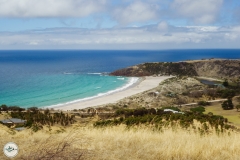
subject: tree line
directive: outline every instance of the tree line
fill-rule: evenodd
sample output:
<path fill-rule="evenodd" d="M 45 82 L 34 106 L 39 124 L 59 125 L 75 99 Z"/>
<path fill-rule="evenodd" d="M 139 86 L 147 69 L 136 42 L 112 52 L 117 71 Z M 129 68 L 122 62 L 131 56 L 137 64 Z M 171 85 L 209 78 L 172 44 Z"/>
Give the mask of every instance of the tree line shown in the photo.
<path fill-rule="evenodd" d="M 234 129 L 235 127 L 228 124 L 228 119 L 227 119 L 222 116 L 216 115 L 211 114 L 213 113 L 204 114 L 205 108 L 200 106 L 198 107 L 193 108 L 189 111 L 185 111 L 184 114 L 174 113 L 170 112 L 166 112 L 165 113 L 163 109 L 153 109 L 155 108 L 148 109 L 144 108 L 134 109 L 122 109 L 116 110 L 114 119 L 102 120 L 95 122 L 94 126 L 99 127 L 104 126 L 124 124 L 128 126 L 132 126 L 142 124 L 150 125 L 154 126 L 158 128 L 161 128 L 165 126 L 176 126 L 177 124 L 184 128 L 192 127 L 195 129 L 199 130 L 201 132 L 208 132 L 211 126 L 213 128 L 218 132 L 222 132 L 226 129 Z M 194 119 L 202 124 L 202 128 L 194 128 Z M 174 110 L 173 106 L 170 108 Z M 179 110 L 178 107 L 176 110 L 180 111 Z M 168 108 L 170 107 L 165 107 Z"/>
<path fill-rule="evenodd" d="M 66 114 L 62 112 L 53 112 L 51 113 L 49 109 L 40 109 L 36 107 L 27 108 L 27 109 L 16 106 L 11 106 L 9 107 L 5 105 L 2 105 L 1 107 L 0 105 L 1 111 L 4 111 L 8 113 L 10 117 L 22 119 L 27 121 L 24 125 L 24 127 L 28 127 L 34 129 L 32 130 L 36 131 L 43 128 L 44 125 L 52 126 L 55 125 L 67 126 L 76 122 L 75 117 L 75 115 L 72 115 Z"/>

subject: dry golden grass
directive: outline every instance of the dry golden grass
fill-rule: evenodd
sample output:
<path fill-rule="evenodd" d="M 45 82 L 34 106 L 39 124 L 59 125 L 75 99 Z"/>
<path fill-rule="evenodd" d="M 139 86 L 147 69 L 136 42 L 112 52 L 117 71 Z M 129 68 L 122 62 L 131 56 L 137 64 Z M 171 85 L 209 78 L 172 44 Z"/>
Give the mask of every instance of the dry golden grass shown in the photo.
<path fill-rule="evenodd" d="M 13 159 L 52 159 L 48 157 L 53 156 L 53 159 L 74 159 L 78 156 L 82 159 L 105 160 L 115 160 L 126 159 L 137 160 L 141 159 L 154 160 L 158 159 L 165 160 L 171 159 L 182 160 L 207 160 L 211 159 L 222 160 L 231 160 L 239 159 L 240 155 L 240 133 L 235 132 L 231 132 L 231 134 L 226 133 L 218 135 L 214 133 L 211 134 L 201 135 L 190 130 L 176 129 L 154 130 L 149 127 L 134 127 L 130 129 L 126 128 L 123 124 L 119 126 L 101 128 L 85 127 L 76 126 L 66 129 L 66 131 L 62 133 L 56 133 L 60 129 L 55 128 L 51 131 L 48 131 L 47 129 L 34 133 L 29 130 L 22 131 L 12 135 L 7 132 L 8 129 L 0 126 L 0 140 L 1 148 L 7 142 L 12 141 L 18 144 L 20 151 L 18 155 Z M 7 159 L 0 151 L 0 159 Z M 62 147 L 66 144 L 65 148 Z"/>
<path fill-rule="evenodd" d="M 67 131 L 57 127 L 53 127 L 51 131 L 46 127 L 42 130 L 37 132 L 33 132 L 33 131 L 29 129 L 19 132 L 9 131 L 8 128 L 0 126 L 1 129 L 0 134 L 0 143 L 2 148 L 8 142 L 14 142 L 18 145 L 19 149 L 19 154 L 12 159 L 34 160 L 38 160 L 59 159 L 68 160 L 83 159 L 90 153 L 83 147 L 87 147 L 87 142 L 88 138 L 84 136 L 81 132 L 71 129 L 67 129 Z M 0 159 L 7 159 L 1 151 L 0 155 Z"/>

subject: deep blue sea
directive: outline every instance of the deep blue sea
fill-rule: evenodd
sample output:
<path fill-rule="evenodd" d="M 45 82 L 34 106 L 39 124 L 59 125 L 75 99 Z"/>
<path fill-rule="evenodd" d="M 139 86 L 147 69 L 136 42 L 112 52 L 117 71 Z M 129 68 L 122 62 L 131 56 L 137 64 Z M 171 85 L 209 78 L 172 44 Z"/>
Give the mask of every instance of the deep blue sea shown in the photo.
<path fill-rule="evenodd" d="M 107 72 L 111 72 L 118 69 L 145 62 L 170 61 L 174 62 L 178 61 L 199 59 L 212 58 L 217 58 L 240 59 L 240 50 L 219 49 L 212 49 L 210 50 L 169 50 L 147 51 L 140 51 L 136 50 L 132 51 L 122 51 L 86 50 L 7 50 L 0 50 L 0 104 L 13 105 L 24 107 L 30 107 L 35 106 L 37 107 L 52 106 L 80 101 L 100 96 L 124 89 L 137 81 L 137 78 L 118 77 L 110 76 L 100 73 Z"/>

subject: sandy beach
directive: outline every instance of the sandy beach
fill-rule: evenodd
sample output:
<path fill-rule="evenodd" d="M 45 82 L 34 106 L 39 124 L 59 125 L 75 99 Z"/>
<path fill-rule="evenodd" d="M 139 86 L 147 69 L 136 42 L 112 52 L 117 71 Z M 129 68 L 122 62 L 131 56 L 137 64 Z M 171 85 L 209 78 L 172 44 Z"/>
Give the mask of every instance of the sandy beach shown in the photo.
<path fill-rule="evenodd" d="M 128 88 L 124 90 L 108 95 L 92 99 L 64 105 L 60 106 L 54 107 L 54 109 L 65 110 L 82 109 L 84 108 L 97 106 L 111 103 L 115 103 L 122 99 L 126 97 L 131 96 L 138 93 L 149 90 L 158 86 L 160 82 L 164 81 L 166 79 L 171 78 L 170 76 L 166 76 L 156 77 L 148 76 L 150 77 L 145 77 L 144 79 L 139 81 Z"/>

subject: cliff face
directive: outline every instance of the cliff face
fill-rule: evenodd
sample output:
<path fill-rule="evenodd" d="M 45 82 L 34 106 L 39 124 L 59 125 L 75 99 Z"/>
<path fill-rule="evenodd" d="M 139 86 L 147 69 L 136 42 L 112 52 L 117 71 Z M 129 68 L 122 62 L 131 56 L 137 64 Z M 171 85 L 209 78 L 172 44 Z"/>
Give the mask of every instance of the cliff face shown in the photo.
<path fill-rule="evenodd" d="M 201 76 L 217 78 L 223 79 L 227 78 L 228 79 L 236 79 L 240 78 L 240 60 L 211 60 L 207 61 L 202 61 L 196 62 L 194 63 L 195 69 L 198 75 Z"/>
<path fill-rule="evenodd" d="M 169 62 L 147 63 L 137 65 L 115 71 L 111 73 L 111 75 L 120 76 L 134 76 L 141 77 L 139 76 L 161 75 L 165 75 L 186 76 L 200 76 L 217 78 L 222 79 L 239 79 L 240 77 L 240 60 L 219 60 L 211 59 L 209 60 L 189 61 L 183 62 L 179 62 L 175 63 Z"/>

